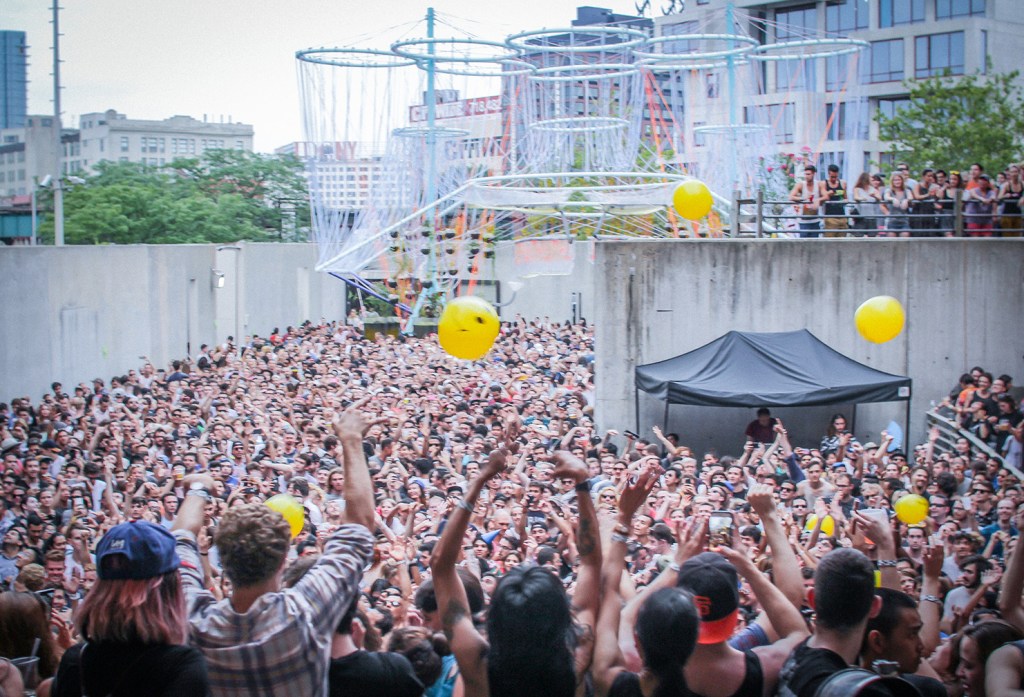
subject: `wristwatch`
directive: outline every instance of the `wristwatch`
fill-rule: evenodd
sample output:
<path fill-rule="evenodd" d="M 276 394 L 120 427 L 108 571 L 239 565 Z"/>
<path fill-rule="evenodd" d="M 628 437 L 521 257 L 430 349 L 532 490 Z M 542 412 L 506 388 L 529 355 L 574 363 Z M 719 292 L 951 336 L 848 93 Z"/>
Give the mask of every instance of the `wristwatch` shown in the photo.
<path fill-rule="evenodd" d="M 200 482 L 193 482 L 190 486 L 186 496 L 197 496 L 203 498 L 208 502 L 212 501 L 212 495 L 208 488 Z"/>

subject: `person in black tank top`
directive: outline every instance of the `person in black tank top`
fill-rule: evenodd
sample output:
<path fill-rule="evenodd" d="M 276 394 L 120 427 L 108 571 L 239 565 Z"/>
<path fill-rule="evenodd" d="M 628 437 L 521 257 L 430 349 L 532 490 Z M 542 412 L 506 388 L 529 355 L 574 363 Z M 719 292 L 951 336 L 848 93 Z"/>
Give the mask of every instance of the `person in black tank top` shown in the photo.
<path fill-rule="evenodd" d="M 825 194 L 821 197 L 824 201 L 824 212 L 826 216 L 824 224 L 826 237 L 844 237 L 848 228 L 848 221 L 845 215 L 845 204 L 847 197 L 846 182 L 839 178 L 839 167 L 833 164 L 829 165 L 827 178 L 821 183 Z"/>
<path fill-rule="evenodd" d="M 999 198 L 1002 205 L 1002 215 L 1000 223 L 1000 236 L 1005 237 L 1018 237 L 1022 235 L 1024 223 L 1022 216 L 1021 201 L 1024 196 L 1024 182 L 1021 178 L 1021 168 L 1017 165 L 1011 165 L 1007 171 L 1007 181 L 1000 187 Z"/>

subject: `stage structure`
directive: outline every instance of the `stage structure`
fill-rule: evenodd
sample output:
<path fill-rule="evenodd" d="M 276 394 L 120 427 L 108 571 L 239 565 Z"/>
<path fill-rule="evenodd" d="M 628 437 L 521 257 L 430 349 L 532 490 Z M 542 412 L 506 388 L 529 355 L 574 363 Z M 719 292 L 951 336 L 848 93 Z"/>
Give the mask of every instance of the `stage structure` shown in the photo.
<path fill-rule="evenodd" d="M 319 248 L 318 270 L 334 273 L 370 293 L 402 305 L 415 318 L 439 298 L 493 277 L 494 246 L 501 241 L 516 244 L 516 276 L 569 273 L 576 259 L 573 241 L 594 238 L 719 236 L 727 225 L 733 195 L 751 196 L 759 189 L 780 195 L 795 171 L 774 168 L 780 126 L 765 96 L 763 109 L 741 105 L 741 98 L 765 94 L 763 64 L 787 65 L 797 71 L 863 50 L 861 42 L 817 37 L 766 45 L 750 34 L 756 21 L 729 8 L 721 18 L 723 28 L 656 37 L 626 25 L 590 25 L 526 31 L 496 41 L 461 32 L 438 38 L 437 27 L 453 30 L 452 22 L 428 9 L 425 38 L 407 38 L 416 27 L 406 24 L 388 47 L 355 45 L 297 51 L 315 237 Z M 697 223 L 681 219 L 670 206 L 674 189 L 692 176 L 709 184 L 716 204 L 711 214 Z M 841 97 L 850 102 L 856 60 L 844 62 Z"/>

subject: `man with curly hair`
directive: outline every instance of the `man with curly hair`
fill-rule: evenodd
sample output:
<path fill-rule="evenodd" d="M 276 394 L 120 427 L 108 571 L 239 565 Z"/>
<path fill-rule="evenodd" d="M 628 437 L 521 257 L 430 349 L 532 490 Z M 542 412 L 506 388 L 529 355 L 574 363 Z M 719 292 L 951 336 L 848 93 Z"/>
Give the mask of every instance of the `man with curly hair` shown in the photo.
<path fill-rule="evenodd" d="M 282 577 L 291 540 L 290 527 L 281 514 L 258 502 L 234 507 L 223 518 L 215 539 L 223 570 L 235 590 L 230 598 L 219 601 L 204 587 L 201 562 L 196 540 L 204 521 L 204 509 L 215 483 L 209 475 L 194 475 L 183 481 L 188 492 L 174 525 L 189 615 L 191 643 L 205 654 L 213 696 L 270 695 L 326 695 L 332 634 L 357 593 L 362 571 L 372 558 L 373 540 L 369 530 L 374 524 L 373 489 L 363 450 L 363 437 L 371 425 L 360 412 L 365 400 L 351 405 L 333 423 L 342 446 L 345 475 L 345 522 L 327 542 L 320 558 L 294 587 L 282 589 Z"/>

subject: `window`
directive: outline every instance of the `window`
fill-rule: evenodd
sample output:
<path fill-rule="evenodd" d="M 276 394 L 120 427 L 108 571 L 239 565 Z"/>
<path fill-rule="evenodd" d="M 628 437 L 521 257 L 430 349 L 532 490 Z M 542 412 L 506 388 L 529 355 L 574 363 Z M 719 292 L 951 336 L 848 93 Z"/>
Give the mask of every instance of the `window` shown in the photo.
<path fill-rule="evenodd" d="M 910 98 L 896 98 L 892 99 L 878 99 L 878 110 L 880 114 L 888 118 L 893 118 L 901 111 L 907 108 L 912 104 Z"/>
<path fill-rule="evenodd" d="M 826 31 L 830 33 L 844 33 L 868 28 L 869 0 L 847 0 L 840 4 L 831 4 L 826 6 Z"/>
<path fill-rule="evenodd" d="M 879 0 L 879 28 L 886 28 L 899 25 L 925 21 L 925 0 Z"/>
<path fill-rule="evenodd" d="M 988 74 L 989 61 L 988 48 L 988 30 L 981 30 L 980 53 L 980 58 L 981 72 L 984 74 Z"/>
<path fill-rule="evenodd" d="M 837 104 L 833 103 L 826 103 L 825 124 L 828 140 L 867 139 L 868 135 L 868 125 L 865 106 L 862 102 L 841 102 Z"/>
<path fill-rule="evenodd" d="M 869 82 L 875 83 L 902 80 L 904 76 L 904 51 L 902 38 L 892 40 L 871 42 Z"/>
<path fill-rule="evenodd" d="M 236 140 L 235 143 L 235 149 L 239 150 L 243 150 L 244 148 L 244 141 L 242 140 Z"/>
<path fill-rule="evenodd" d="M 964 74 L 964 32 L 952 32 L 915 37 L 915 78 L 922 78 L 945 74 L 960 75 Z"/>
<path fill-rule="evenodd" d="M 975 15 L 985 15 L 986 11 L 986 0 L 936 0 L 936 20 L 942 20 Z"/>
<path fill-rule="evenodd" d="M 129 136 L 120 136 L 120 152 L 129 152 Z"/>
<path fill-rule="evenodd" d="M 817 11 L 815 5 L 807 5 L 776 11 L 776 42 L 783 42 L 805 39 L 817 32 Z M 811 90 L 816 89 L 816 61 L 785 60 L 776 62 L 776 89 L 780 91 L 784 90 L 799 89 Z"/>
<path fill-rule="evenodd" d="M 795 124 L 795 105 L 792 103 L 769 105 L 768 110 L 769 123 L 774 134 L 774 139 L 776 144 L 788 144 L 794 142 Z"/>
<path fill-rule="evenodd" d="M 105 152 L 105 138 L 102 138 L 98 139 L 99 147 L 99 151 L 102 152 L 100 153 Z"/>
<path fill-rule="evenodd" d="M 839 167 L 841 178 L 845 170 L 845 152 L 823 152 L 818 156 L 816 166 L 819 173 L 824 177 L 824 173 L 827 173 L 827 167 L 833 164 Z"/>

